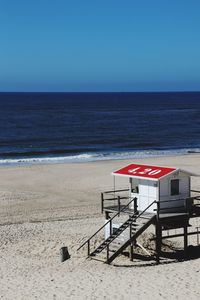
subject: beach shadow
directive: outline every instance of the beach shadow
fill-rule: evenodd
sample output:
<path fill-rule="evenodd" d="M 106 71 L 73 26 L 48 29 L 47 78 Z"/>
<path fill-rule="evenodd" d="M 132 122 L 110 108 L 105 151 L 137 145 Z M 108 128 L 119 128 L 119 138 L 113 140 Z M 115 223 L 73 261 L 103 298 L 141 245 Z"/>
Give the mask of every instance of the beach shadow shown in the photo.
<path fill-rule="evenodd" d="M 191 260 L 200 258 L 200 245 L 196 246 L 193 246 L 191 245 L 187 247 L 186 253 L 185 254 L 184 250 L 177 250 L 173 252 L 162 252 L 162 257 L 170 259 L 174 259 L 180 261 L 187 260 Z"/>
<path fill-rule="evenodd" d="M 130 264 L 113 264 L 114 267 L 133 268 L 139 268 L 151 266 L 155 266 L 178 263 L 185 261 L 192 260 L 200 258 L 200 245 L 196 246 L 189 245 L 187 249 L 186 253 L 182 250 L 174 250 L 173 252 L 163 251 L 161 252 L 159 265 L 156 261 L 156 257 L 154 256 L 147 256 L 140 254 L 133 253 L 133 262 Z M 134 260 L 137 260 L 136 264 L 134 264 Z M 128 256 L 127 253 L 126 256 Z M 137 261 L 139 260 L 140 262 Z"/>
<path fill-rule="evenodd" d="M 173 263 L 179 263 L 176 261 L 164 261 L 159 263 L 161 264 L 157 264 L 155 260 L 150 263 L 146 263 L 134 264 L 130 265 L 120 264 L 113 264 L 114 267 L 125 268 L 139 268 L 154 267 L 158 267 L 160 265 L 165 265 Z"/>

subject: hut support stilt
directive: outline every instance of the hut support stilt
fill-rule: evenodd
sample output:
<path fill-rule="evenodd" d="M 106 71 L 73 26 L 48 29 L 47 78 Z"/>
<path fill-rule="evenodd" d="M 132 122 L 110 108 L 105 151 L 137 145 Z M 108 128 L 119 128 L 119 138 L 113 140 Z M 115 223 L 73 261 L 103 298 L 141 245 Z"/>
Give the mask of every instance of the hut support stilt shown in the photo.
<path fill-rule="evenodd" d="M 188 229 L 187 225 L 184 225 L 183 230 L 184 228 L 184 257 L 186 258 L 187 257 L 187 253 L 188 241 Z"/>
<path fill-rule="evenodd" d="M 162 238 L 162 228 L 158 220 L 156 223 L 155 230 L 156 228 L 156 261 L 158 265 L 160 261 L 161 250 Z"/>
<path fill-rule="evenodd" d="M 133 261 L 133 245 L 134 247 L 133 242 L 131 242 L 130 249 L 130 261 Z"/>

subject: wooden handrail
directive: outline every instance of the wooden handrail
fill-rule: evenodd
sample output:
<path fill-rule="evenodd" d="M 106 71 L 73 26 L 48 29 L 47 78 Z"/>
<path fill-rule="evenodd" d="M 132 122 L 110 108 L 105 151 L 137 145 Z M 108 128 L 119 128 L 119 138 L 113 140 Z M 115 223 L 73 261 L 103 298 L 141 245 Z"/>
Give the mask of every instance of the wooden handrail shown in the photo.
<path fill-rule="evenodd" d="M 185 198 L 170 200 L 160 201 L 156 201 L 157 205 L 157 209 L 154 209 L 154 211 L 157 211 L 157 216 L 159 219 L 159 213 L 163 211 L 169 212 L 170 214 L 170 210 L 179 209 L 183 208 L 183 206 L 181 206 L 165 207 L 161 208 L 160 205 L 163 203 L 176 202 L 180 201 L 184 201 L 184 203 L 185 213 L 186 213 L 190 214 L 192 210 L 192 207 L 196 205 L 194 204 L 193 205 L 193 200 L 195 200 L 200 201 L 200 196 L 196 196 L 192 197 Z M 197 205 L 199 204 L 195 204 Z"/>
<path fill-rule="evenodd" d="M 120 196 L 118 196 L 114 198 L 109 198 L 105 199 L 104 197 L 104 201 L 113 201 L 111 200 L 115 201 L 113 200 L 118 200 L 118 197 Z M 120 197 L 120 199 L 128 199 L 131 197 Z"/>
<path fill-rule="evenodd" d="M 174 202 L 188 199 L 186 198 L 187 199 L 183 198 L 179 198 L 179 199 L 168 200 L 160 201 L 156 201 L 161 203 Z"/>
<path fill-rule="evenodd" d="M 196 196 L 192 197 L 189 197 L 185 199 L 189 200 L 193 201 L 191 200 L 195 200 L 199 201 L 200 200 L 200 196 Z"/>
<path fill-rule="evenodd" d="M 161 208 L 160 205 L 164 203 L 175 202 L 181 201 L 185 201 L 185 203 L 184 207 L 187 208 L 187 197 L 186 199 L 182 198 L 180 199 L 167 200 L 161 201 L 156 201 L 157 205 L 157 209 L 154 209 L 154 211 L 157 211 L 157 217 L 159 220 L 159 215 L 161 211 L 165 210 L 169 211 L 171 209 L 175 209 L 182 208 L 182 206 L 177 206 L 169 207 Z"/>
<path fill-rule="evenodd" d="M 159 208 L 159 211 L 166 210 L 167 211 L 173 209 L 183 208 L 183 206 L 173 206 L 175 207 L 171 207 Z"/>
<path fill-rule="evenodd" d="M 200 191 L 194 190 L 189 190 L 192 192 L 200 193 Z"/>
<path fill-rule="evenodd" d="M 106 191 L 102 193 L 104 194 L 113 193 L 120 192 L 129 191 L 128 187 L 127 189 L 122 189 L 118 190 Z"/>
<path fill-rule="evenodd" d="M 118 204 L 118 213 L 120 209 L 120 200 L 128 199 L 130 199 L 130 197 L 125 196 L 121 197 L 122 196 L 117 195 L 111 198 L 104 198 L 104 194 L 108 194 L 106 195 L 113 193 L 111 194 L 115 193 L 114 194 L 118 192 L 122 192 L 129 191 L 129 189 L 120 189 L 122 190 L 118 190 L 103 192 L 101 192 L 101 213 L 103 213 L 104 209 L 104 201 L 113 201 L 117 200 Z M 119 198 L 120 196 L 120 199 Z"/>

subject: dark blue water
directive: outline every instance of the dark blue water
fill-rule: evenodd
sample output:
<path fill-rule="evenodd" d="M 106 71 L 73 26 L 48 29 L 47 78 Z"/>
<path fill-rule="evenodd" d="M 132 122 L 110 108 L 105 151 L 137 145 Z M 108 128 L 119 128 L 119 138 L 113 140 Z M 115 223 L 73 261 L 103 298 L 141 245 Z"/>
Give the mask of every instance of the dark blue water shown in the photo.
<path fill-rule="evenodd" d="M 50 161 L 69 160 L 73 161 L 105 159 L 168 154 L 175 154 L 200 151 L 200 92 L 189 93 L 0 93 L 0 163 L 35 161 Z"/>

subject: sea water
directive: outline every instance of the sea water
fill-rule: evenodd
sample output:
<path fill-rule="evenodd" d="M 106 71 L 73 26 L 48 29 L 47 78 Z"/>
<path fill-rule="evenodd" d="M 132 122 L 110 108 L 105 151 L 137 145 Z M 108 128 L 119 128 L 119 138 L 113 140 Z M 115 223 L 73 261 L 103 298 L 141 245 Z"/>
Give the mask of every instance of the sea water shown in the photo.
<path fill-rule="evenodd" d="M 196 152 L 200 152 L 200 92 L 173 92 L 169 93 L 0 93 L 0 165 L 35 163 L 79 162 L 100 160 L 121 159 L 159 155 L 176 155 Z"/>

